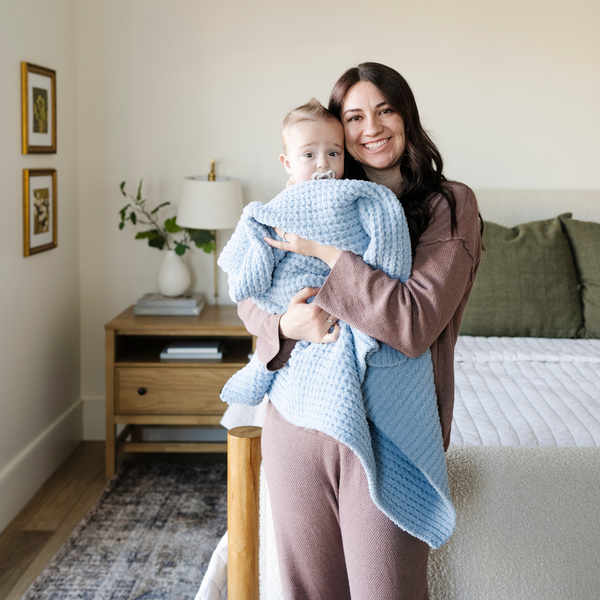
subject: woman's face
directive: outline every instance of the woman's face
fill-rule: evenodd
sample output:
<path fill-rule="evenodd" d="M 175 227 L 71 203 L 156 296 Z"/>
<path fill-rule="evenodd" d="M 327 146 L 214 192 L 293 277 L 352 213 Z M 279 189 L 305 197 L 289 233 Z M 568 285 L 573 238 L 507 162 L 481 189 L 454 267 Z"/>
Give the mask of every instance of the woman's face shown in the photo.
<path fill-rule="evenodd" d="M 385 170 L 397 167 L 405 150 L 405 139 L 404 122 L 402 118 L 387 102 L 377 87 L 370 82 L 363 81 L 355 84 L 348 91 L 342 105 L 341 117 L 345 132 L 345 140 L 346 148 L 350 154 L 368 170 Z"/>

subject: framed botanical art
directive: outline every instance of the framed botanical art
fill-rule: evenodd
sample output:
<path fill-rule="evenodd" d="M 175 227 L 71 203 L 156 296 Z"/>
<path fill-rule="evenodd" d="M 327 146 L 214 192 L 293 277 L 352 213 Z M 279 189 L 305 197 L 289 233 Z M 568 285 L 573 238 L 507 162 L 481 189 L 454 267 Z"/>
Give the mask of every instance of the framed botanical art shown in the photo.
<path fill-rule="evenodd" d="M 56 120 L 56 71 L 23 62 L 22 64 L 22 154 L 49 153 L 56 153 L 57 149 Z"/>
<path fill-rule="evenodd" d="M 57 247 L 57 178 L 55 169 L 23 169 L 24 230 L 24 257 Z"/>

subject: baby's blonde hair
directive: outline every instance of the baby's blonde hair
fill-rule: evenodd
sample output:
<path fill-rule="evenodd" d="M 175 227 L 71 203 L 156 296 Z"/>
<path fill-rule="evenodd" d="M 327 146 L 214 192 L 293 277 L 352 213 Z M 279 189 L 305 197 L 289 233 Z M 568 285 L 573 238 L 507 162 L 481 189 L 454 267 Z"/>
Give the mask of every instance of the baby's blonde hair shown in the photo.
<path fill-rule="evenodd" d="M 282 139 L 285 153 L 286 149 L 286 143 L 285 132 L 299 122 L 308 120 L 311 121 L 321 121 L 340 122 L 336 117 L 315 98 L 313 97 L 310 101 L 303 105 L 296 107 L 287 114 L 282 124 Z"/>

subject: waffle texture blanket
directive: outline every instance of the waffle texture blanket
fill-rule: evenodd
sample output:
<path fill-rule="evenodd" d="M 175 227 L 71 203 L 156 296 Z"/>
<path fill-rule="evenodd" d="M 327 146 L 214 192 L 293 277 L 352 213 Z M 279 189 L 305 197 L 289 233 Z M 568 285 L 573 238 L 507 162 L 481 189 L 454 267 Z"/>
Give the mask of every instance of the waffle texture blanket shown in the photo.
<path fill-rule="evenodd" d="M 297 343 L 286 366 L 277 372 L 268 372 L 255 355 L 249 364 L 230 379 L 220 397 L 228 403 L 259 404 L 266 393 L 282 416 L 295 425 L 321 431 L 348 446 L 359 458 L 366 472 L 373 501 L 395 524 L 436 549 L 449 538 L 455 526 L 456 516 L 450 495 L 434 385 L 432 359 L 429 351 L 413 359 L 339 321 L 341 331 L 338 340 L 331 344 Z M 411 250 L 408 229 L 401 205 L 389 189 L 371 182 L 339 180 L 301 182 L 287 189 L 266 205 L 256 201 L 246 207 L 231 239 L 221 254 L 219 264 L 229 276 L 230 297 L 236 302 L 250 298 L 263 310 L 273 313 L 285 313 L 292 298 L 302 287 L 322 287 L 330 269 L 322 260 L 272 248 L 263 241 L 264 237 L 278 238 L 273 228 L 278 227 L 290 233 L 360 255 L 369 264 L 404 282 L 411 274 Z"/>

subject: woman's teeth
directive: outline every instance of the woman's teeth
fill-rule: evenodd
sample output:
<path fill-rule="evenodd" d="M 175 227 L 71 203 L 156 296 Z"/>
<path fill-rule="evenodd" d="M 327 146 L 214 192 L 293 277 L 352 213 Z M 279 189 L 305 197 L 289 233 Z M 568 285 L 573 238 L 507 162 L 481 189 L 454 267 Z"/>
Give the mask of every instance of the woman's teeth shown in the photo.
<path fill-rule="evenodd" d="M 365 147 L 369 149 L 376 149 L 381 147 L 390 139 L 388 138 L 383 140 L 376 142 L 364 144 Z"/>

